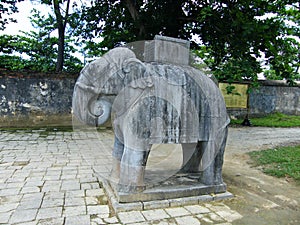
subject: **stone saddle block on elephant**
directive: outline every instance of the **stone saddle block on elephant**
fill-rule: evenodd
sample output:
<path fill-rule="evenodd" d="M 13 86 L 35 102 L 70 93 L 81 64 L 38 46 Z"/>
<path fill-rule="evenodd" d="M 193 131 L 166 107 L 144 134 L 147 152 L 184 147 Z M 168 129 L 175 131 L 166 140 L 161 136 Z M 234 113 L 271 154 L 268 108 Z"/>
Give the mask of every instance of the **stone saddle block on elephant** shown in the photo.
<path fill-rule="evenodd" d="M 112 121 L 115 134 L 115 141 L 113 153 L 114 162 L 112 176 L 118 177 L 120 186 L 126 188 L 122 190 L 130 190 L 126 187 L 138 187 L 143 186 L 145 167 L 152 144 L 161 143 L 181 143 L 183 152 L 183 162 L 181 171 L 200 174 L 199 182 L 208 185 L 215 185 L 222 184 L 222 171 L 223 157 L 227 136 L 227 127 L 229 121 L 224 100 L 218 87 L 213 81 L 199 70 L 186 65 L 178 65 L 154 62 L 143 62 L 137 59 L 131 49 L 119 47 L 112 50 L 99 59 L 87 65 L 81 72 L 74 89 L 73 104 L 73 112 L 75 117 L 84 123 L 97 126 L 103 124 L 112 114 Z"/>

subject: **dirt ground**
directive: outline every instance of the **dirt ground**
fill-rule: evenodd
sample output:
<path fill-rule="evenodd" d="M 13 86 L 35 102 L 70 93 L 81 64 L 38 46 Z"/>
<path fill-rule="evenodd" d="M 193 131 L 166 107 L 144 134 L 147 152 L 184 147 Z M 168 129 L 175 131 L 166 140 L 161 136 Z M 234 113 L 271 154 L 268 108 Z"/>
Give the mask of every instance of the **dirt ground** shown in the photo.
<path fill-rule="evenodd" d="M 240 127 L 242 128 L 230 128 L 226 150 L 223 171 L 223 177 L 229 192 L 233 193 L 236 197 L 224 201 L 230 208 L 239 212 L 244 218 L 233 222 L 233 224 L 295 224 L 300 224 L 300 186 L 296 184 L 293 180 L 286 178 L 281 179 L 266 175 L 257 168 L 251 166 L 249 157 L 246 153 L 252 151 L 272 148 L 283 145 L 293 145 L 300 144 L 300 128 L 285 128 L 287 129 L 278 128 Z"/>

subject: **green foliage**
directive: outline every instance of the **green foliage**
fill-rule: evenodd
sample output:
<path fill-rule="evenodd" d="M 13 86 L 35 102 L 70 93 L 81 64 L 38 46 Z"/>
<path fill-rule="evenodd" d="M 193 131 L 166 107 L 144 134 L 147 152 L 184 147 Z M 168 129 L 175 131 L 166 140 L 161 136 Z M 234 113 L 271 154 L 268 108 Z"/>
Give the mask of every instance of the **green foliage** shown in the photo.
<path fill-rule="evenodd" d="M 271 175 L 278 177 L 293 177 L 300 185 L 300 146 L 293 147 L 283 147 L 279 148 L 260 151 L 250 152 L 249 154 L 255 166 L 260 166 L 265 173 Z"/>
<path fill-rule="evenodd" d="M 40 72 L 52 72 L 56 71 L 57 58 L 58 52 L 58 38 L 50 33 L 56 30 L 56 20 L 52 15 L 44 16 L 34 8 L 30 18 L 32 25 L 39 31 L 22 32 L 22 35 L 4 35 L 0 36 L 0 52 L 2 52 L 0 66 L 1 68 L 5 68 L 11 70 L 28 70 Z M 65 52 L 64 57 L 64 64 L 63 71 L 74 73 L 74 72 L 78 72 L 82 69 L 83 65 L 81 61 L 73 55 L 78 50 L 71 44 L 75 41 L 66 36 L 64 42 L 64 48 Z"/>
<path fill-rule="evenodd" d="M 193 34 L 199 36 L 204 46 L 192 42 L 192 48 L 198 50 L 199 55 L 204 56 L 205 63 L 210 67 L 219 81 L 226 81 L 230 83 L 246 79 L 253 82 L 257 82 L 257 76 L 266 68 L 271 71 L 265 74 L 276 74 L 276 78 L 284 79 L 291 83 L 294 80 L 299 79 L 299 44 L 290 36 L 299 37 L 299 1 L 291 0 L 267 1 L 258 0 L 254 1 L 226 1 L 222 0 L 212 1 L 176 1 L 172 0 L 156 1 L 129 0 L 125 1 L 115 1 L 98 0 L 90 7 L 84 7 L 82 17 L 83 24 L 77 29 L 84 34 L 86 42 L 92 42 L 93 38 L 100 36 L 104 39 L 99 45 L 87 44 L 93 52 L 105 51 L 121 44 L 143 39 L 151 39 L 157 34 L 187 39 L 191 40 Z M 292 26 L 286 23 L 287 19 L 292 21 L 296 24 Z M 263 63 L 257 60 L 261 57 L 267 57 Z M 258 18 L 267 14 L 271 15 L 264 19 Z"/>
<path fill-rule="evenodd" d="M 104 39 L 101 42 L 96 48 L 100 47 L 104 52 L 110 49 L 123 44 L 139 40 L 145 40 L 152 39 L 157 34 L 161 34 L 169 36 L 185 38 L 189 38 L 191 36 L 184 29 L 184 22 L 182 22 L 178 16 L 184 16 L 183 7 L 185 1 L 175 1 L 171 0 L 163 1 L 116 1 L 118 0 L 111 1 L 101 0 L 99 1 L 95 1 L 92 7 L 83 6 L 81 21 L 85 21 L 81 25 L 77 27 L 77 34 L 83 36 L 86 42 L 93 42 L 93 38 L 100 37 Z M 92 46 L 89 43 L 88 46 Z"/>
<path fill-rule="evenodd" d="M 22 58 L 18 56 L 4 55 L 0 55 L 0 68 L 4 68 L 6 69 L 15 71 L 16 70 L 21 70 L 25 69 L 26 65 L 26 61 L 22 59 Z"/>
<path fill-rule="evenodd" d="M 210 5 L 206 5 L 204 9 L 199 11 L 199 19 L 200 24 L 196 26 L 205 45 L 209 46 L 209 58 L 208 63 L 219 80 L 225 80 L 229 82 L 235 81 L 243 79 L 247 79 L 256 82 L 258 73 L 262 72 L 263 67 L 270 67 L 277 74 L 276 78 L 285 79 L 291 81 L 299 78 L 298 68 L 299 64 L 299 45 L 294 39 L 285 37 L 289 32 L 297 28 L 288 27 L 283 18 L 287 18 L 286 11 L 287 5 L 299 5 L 297 1 L 278 1 L 274 2 L 260 1 L 240 1 L 236 2 L 230 1 L 215 1 L 215 3 Z M 272 13 L 274 17 L 270 17 L 263 20 L 256 17 Z M 256 58 L 266 56 L 265 64 L 261 64 Z M 294 13 L 299 15 L 299 11 Z"/>
<path fill-rule="evenodd" d="M 2 16 L 4 15 L 8 15 L 8 16 L 13 14 L 14 13 L 18 12 L 18 8 L 16 7 L 16 3 L 19 2 L 24 1 L 22 0 L 1 0 L 0 5 L 0 30 L 4 30 L 7 24 L 11 22 L 17 22 L 16 19 L 9 17 Z"/>
<path fill-rule="evenodd" d="M 270 68 L 271 69 L 264 72 L 265 76 L 269 79 L 280 79 L 285 78 L 291 85 L 294 80 L 300 80 L 300 75 L 299 70 L 300 62 L 299 57 L 300 59 L 300 43 L 293 38 L 278 38 L 269 49 L 270 52 L 267 52 L 267 54 L 271 55 L 268 60 Z"/>
<path fill-rule="evenodd" d="M 4 35 L 0 36 L 0 52 L 5 53 L 2 55 L 0 55 L 1 60 L 0 63 L 0 68 L 5 68 L 11 70 L 27 70 L 43 72 L 54 72 L 56 67 L 57 45 L 57 37 L 52 37 L 47 34 L 44 37 L 42 33 L 37 33 L 33 31 L 29 32 L 23 32 L 23 35 L 17 35 L 13 36 L 9 35 Z M 80 60 L 70 54 L 75 52 L 75 49 L 73 47 L 66 45 L 67 55 L 66 53 L 64 71 L 71 72 L 79 72 L 82 68 L 82 64 Z M 17 53 L 19 56 L 13 55 Z"/>
<path fill-rule="evenodd" d="M 56 52 L 54 47 L 56 43 L 56 38 L 52 37 L 42 37 L 35 32 L 31 31 L 30 33 L 24 33 L 23 32 L 24 36 L 18 35 L 14 36 L 6 35 L 0 36 L 0 41 L 1 43 L 5 42 L 4 48 L 0 48 L 3 53 L 13 53 L 26 54 L 26 59 L 21 56 L 17 57 L 9 55 L 2 55 L 2 58 L 6 60 L 0 62 L 1 67 L 14 70 L 20 70 L 24 69 L 29 70 L 46 72 L 47 71 L 53 71 L 53 68 L 55 68 L 55 62 L 54 60 Z M 18 57 L 20 59 L 19 64 L 14 63 Z"/>
<path fill-rule="evenodd" d="M 275 114 L 270 114 L 264 117 L 250 118 L 250 120 L 253 126 L 270 127 L 300 127 L 300 116 L 292 115 L 287 115 L 280 113 L 273 113 Z M 244 119 L 240 119 L 236 120 L 231 120 L 231 124 L 241 124 L 243 120 Z"/>
<path fill-rule="evenodd" d="M 299 2 L 295 0 L 285 0 L 271 1 L 261 0 L 249 1 L 222 0 L 210 1 L 166 0 L 148 1 L 142 0 L 110 1 L 104 0 L 88 1 L 92 4 L 78 4 L 74 0 L 70 6 L 70 0 L 40 0 L 41 3 L 50 6 L 54 6 L 54 12 L 46 16 L 42 16 L 34 9 L 31 21 L 38 30 L 37 34 L 44 38 L 39 41 L 44 41 L 51 46 L 53 42 L 44 37 L 60 29 L 56 54 L 61 56 L 56 61 L 61 57 L 62 51 L 67 53 L 68 46 L 72 46 L 89 58 L 100 55 L 112 48 L 134 41 L 152 39 L 157 34 L 192 40 L 193 35 L 199 36 L 200 40 L 191 44 L 192 49 L 205 61 L 202 66 L 207 65 L 219 81 L 225 81 L 231 83 L 242 80 L 249 80 L 255 84 L 258 78 L 258 74 L 263 72 L 268 79 L 286 79 L 291 85 L 295 80 L 299 80 L 299 43 L 294 39 L 300 37 L 300 23 Z M 62 44 L 65 38 L 71 40 L 66 44 Z M 5 51 L 16 51 L 6 48 Z M 63 59 L 68 61 L 68 55 Z M 267 15 L 264 19 L 260 17 Z M 15 1 L 11 1 L 13 6 Z"/>

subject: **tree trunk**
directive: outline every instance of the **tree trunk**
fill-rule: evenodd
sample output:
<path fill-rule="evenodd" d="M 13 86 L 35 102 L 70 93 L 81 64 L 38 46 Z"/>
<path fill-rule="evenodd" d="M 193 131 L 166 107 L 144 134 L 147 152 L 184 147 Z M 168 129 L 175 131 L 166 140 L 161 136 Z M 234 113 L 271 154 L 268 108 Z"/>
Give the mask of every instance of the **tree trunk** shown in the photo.
<path fill-rule="evenodd" d="M 54 10 L 56 16 L 58 32 L 58 50 L 56 66 L 56 72 L 60 72 L 63 70 L 64 60 L 65 39 L 65 30 L 67 22 L 69 9 L 70 0 L 67 1 L 66 11 L 64 19 L 60 11 L 59 6 L 59 1 L 57 0 L 53 0 L 53 4 Z"/>
<path fill-rule="evenodd" d="M 137 25 L 138 30 L 139 30 L 138 34 L 138 38 L 139 40 L 143 40 L 145 37 L 146 33 L 144 24 L 141 22 L 138 11 L 136 7 L 136 4 L 131 0 L 126 0 L 126 6 L 129 11 L 132 18 L 136 23 Z"/>
<path fill-rule="evenodd" d="M 65 37 L 64 39 L 64 30 L 58 28 L 58 35 L 59 33 L 58 42 L 58 50 L 56 66 L 56 72 L 61 72 L 63 70 L 64 60 L 64 43 L 65 45 L 64 41 Z"/>

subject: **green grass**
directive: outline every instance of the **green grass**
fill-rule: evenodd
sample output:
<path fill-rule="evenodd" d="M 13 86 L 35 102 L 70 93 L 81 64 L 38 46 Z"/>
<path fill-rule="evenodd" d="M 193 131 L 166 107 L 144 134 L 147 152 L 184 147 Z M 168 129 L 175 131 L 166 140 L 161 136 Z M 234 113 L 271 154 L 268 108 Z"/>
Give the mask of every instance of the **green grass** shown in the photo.
<path fill-rule="evenodd" d="M 254 118 L 249 118 L 253 126 L 272 127 L 300 127 L 300 116 L 292 115 L 287 115 L 279 113 L 273 113 L 275 114 L 270 114 L 264 117 Z M 243 121 L 243 119 L 233 120 L 232 118 L 231 123 L 233 125 L 240 125 Z"/>
<path fill-rule="evenodd" d="M 256 151 L 248 153 L 250 155 L 253 165 L 261 167 L 263 172 L 270 175 L 278 177 L 290 177 L 294 179 L 300 185 L 300 144 L 299 146 L 287 147 L 283 147 L 272 149 L 260 151 Z"/>

